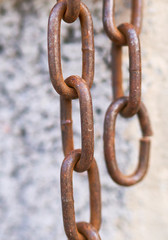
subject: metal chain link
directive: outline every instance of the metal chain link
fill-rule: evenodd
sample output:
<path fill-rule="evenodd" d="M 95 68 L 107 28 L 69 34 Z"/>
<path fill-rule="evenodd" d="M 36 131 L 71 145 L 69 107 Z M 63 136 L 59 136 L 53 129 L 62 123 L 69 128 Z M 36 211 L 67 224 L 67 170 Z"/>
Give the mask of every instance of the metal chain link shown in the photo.
<path fill-rule="evenodd" d="M 62 144 L 65 158 L 62 164 L 61 173 L 61 194 L 63 215 L 64 227 L 68 239 L 73 240 L 100 240 L 99 231 L 101 223 L 101 192 L 98 168 L 94 156 L 94 134 L 93 119 L 92 98 L 90 92 L 94 76 L 94 42 L 92 17 L 87 7 L 79 0 L 59 0 L 50 12 L 48 27 L 48 56 L 50 75 L 52 83 L 54 88 L 60 96 L 61 120 Z M 104 0 L 103 9 L 103 19 L 104 27 L 109 37 L 113 42 L 112 49 L 112 80 L 113 96 L 114 100 L 109 107 L 106 113 L 104 124 L 104 150 L 107 168 L 110 175 L 114 181 L 120 185 L 127 186 L 133 185 L 141 181 L 144 177 L 147 171 L 149 165 L 150 143 L 150 136 L 152 136 L 152 130 L 148 114 L 145 106 L 141 101 L 141 55 L 139 35 L 141 29 L 142 19 L 142 0 L 132 0 L 131 23 L 124 23 L 116 27 L 115 22 L 115 0 Z M 131 117 L 137 114 L 143 137 L 140 140 L 140 145 L 139 160 L 137 168 L 131 175 L 126 176 L 119 170 L 116 159 L 115 152 L 115 132 L 116 118 L 119 113 L 126 118 Z M 62 19 L 68 23 L 74 22 L 78 18 L 80 19 L 82 38 L 82 76 L 71 75 L 65 81 L 62 74 L 60 44 L 61 21 Z M 73 171 L 82 172 L 87 171 L 89 180 L 90 198 L 90 223 L 82 222 L 76 223 L 73 196 Z M 81 149 L 74 149 L 73 136 L 72 111 L 72 99 L 79 98 L 81 123 Z M 129 97 L 125 97 L 122 84 L 122 46 L 128 46 L 129 52 L 129 69 L 130 73 L 129 88 Z"/>
<path fill-rule="evenodd" d="M 140 104 L 141 98 L 141 62 L 140 43 L 139 39 L 133 25 L 125 23 L 119 26 L 120 32 L 122 32 L 126 37 L 129 50 L 129 66 L 130 78 L 129 83 L 130 87 L 129 94 L 129 99 L 128 103 L 124 109 L 123 108 L 122 115 L 125 117 L 130 117 L 134 115 L 138 112 Z M 114 99 L 116 99 L 124 95 L 122 85 L 122 63 L 121 65 L 122 59 L 121 61 L 122 55 L 122 46 L 119 46 L 113 43 L 112 48 L 112 77 L 113 91 Z M 120 61 L 120 63 L 117 62 Z"/>
<path fill-rule="evenodd" d="M 82 150 L 80 160 L 75 166 L 75 170 L 82 172 L 88 170 L 90 167 L 93 159 L 94 151 L 94 135 L 93 118 L 92 101 L 90 91 L 85 81 L 79 77 L 75 76 L 71 76 L 65 80 L 65 82 L 68 86 L 73 87 L 76 91 L 79 98 L 80 106 L 81 128 Z M 73 135 L 72 124 L 68 124 L 73 121 L 71 119 L 66 119 L 66 115 L 71 115 L 71 108 L 68 107 L 71 105 L 72 100 L 68 100 L 64 98 L 66 97 L 61 97 L 61 121 L 62 137 L 63 147 L 65 155 L 69 153 L 69 151 L 73 151 Z"/>
<path fill-rule="evenodd" d="M 55 5 L 51 11 L 49 18 L 48 29 L 48 55 L 50 75 L 53 86 L 58 93 L 58 94 L 62 95 L 67 98 L 72 99 L 77 98 L 77 94 L 75 90 L 67 85 L 64 80 L 62 72 L 61 62 L 60 39 L 61 25 L 61 21 L 63 18 L 67 8 L 66 0 L 62 0 Z M 80 10 L 79 17 L 81 25 L 82 39 L 82 77 L 87 83 L 90 88 L 93 82 L 94 72 L 94 44 L 93 29 L 93 25 L 91 15 L 87 7 L 82 3 L 80 3 Z"/>
<path fill-rule="evenodd" d="M 144 137 L 140 139 L 140 143 L 139 162 L 137 168 L 134 173 L 128 176 L 123 175 L 120 171 L 117 164 L 116 160 L 115 151 L 115 129 L 117 114 L 122 111 L 123 108 L 128 105 L 129 100 L 125 97 L 121 97 L 114 101 L 109 107 L 106 113 L 104 125 L 104 149 L 106 162 L 108 171 L 113 180 L 117 183 L 124 186 L 130 186 L 135 184 L 141 181 L 144 177 L 148 169 L 149 161 L 150 142 L 150 138 L 149 138 L 152 134 L 152 132 L 148 114 L 147 113 L 146 109 L 143 103 L 141 102 L 139 111 L 137 112 L 140 125 L 143 136 Z"/>
<path fill-rule="evenodd" d="M 75 219 L 73 195 L 72 173 L 75 168 L 76 162 L 77 164 L 80 158 L 81 152 L 80 150 L 76 150 L 72 152 L 71 152 L 67 155 L 66 156 L 63 162 L 61 172 L 61 189 L 62 203 L 63 215 L 65 231 L 68 238 L 68 239 L 72 240 L 77 239 L 83 239 L 83 237 L 79 234 Z M 89 184 L 90 192 L 90 212 L 91 210 L 90 219 L 90 224 L 98 231 L 100 227 L 101 221 L 101 204 L 100 187 L 99 174 L 96 162 L 94 159 L 91 166 L 88 171 Z"/>

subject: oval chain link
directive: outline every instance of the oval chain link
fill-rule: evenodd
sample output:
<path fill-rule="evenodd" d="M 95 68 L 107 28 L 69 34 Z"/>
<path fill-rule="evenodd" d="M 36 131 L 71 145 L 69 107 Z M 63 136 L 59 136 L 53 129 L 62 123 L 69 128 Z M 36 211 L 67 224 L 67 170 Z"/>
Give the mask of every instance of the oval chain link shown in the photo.
<path fill-rule="evenodd" d="M 72 99 L 77 98 L 77 92 L 72 88 L 68 87 L 64 80 L 62 72 L 61 60 L 60 41 L 60 33 L 61 21 L 67 8 L 67 5 L 65 0 L 59 2 L 55 5 L 51 11 L 49 19 L 48 30 L 48 58 L 49 64 L 50 76 L 54 89 L 61 95 L 67 98 Z M 93 29 L 93 25 L 91 15 L 87 7 L 82 3 L 80 5 L 80 10 L 79 17 L 81 25 L 82 39 L 82 77 L 87 83 L 90 88 L 93 82 L 94 72 L 94 46 Z"/>
<path fill-rule="evenodd" d="M 122 116 L 126 117 L 130 117 L 134 115 L 138 112 L 140 104 L 141 98 L 141 61 L 140 42 L 137 34 L 133 26 L 133 25 L 125 23 L 119 26 L 120 31 L 123 32 L 127 39 L 128 46 L 129 50 L 129 71 L 130 75 L 129 84 L 130 87 L 129 92 L 129 99 L 128 103 L 124 109 L 122 111 Z M 119 46 L 115 44 L 113 44 L 112 51 L 112 78 L 113 92 L 113 96 L 114 100 L 122 96 L 124 96 L 123 92 L 122 83 L 122 62 L 121 58 L 122 54 L 122 46 Z"/>
<path fill-rule="evenodd" d="M 150 122 L 147 111 L 143 103 L 141 102 L 140 108 L 138 112 L 138 116 L 143 136 L 144 137 L 140 139 L 140 145 L 139 160 L 137 169 L 131 175 L 127 176 L 121 173 L 121 172 L 118 167 L 115 154 L 115 132 L 116 120 L 118 113 L 120 113 L 128 103 L 128 98 L 124 97 L 123 98 L 119 98 L 110 105 L 106 113 L 104 125 L 104 152 L 108 171 L 113 180 L 120 185 L 126 186 L 130 186 L 135 184 L 141 181 L 144 177 L 147 172 L 149 163 L 150 142 L 150 138 L 148 137 L 152 136 L 152 132 Z"/>
<path fill-rule="evenodd" d="M 74 203 L 73 196 L 73 188 L 72 177 L 73 171 L 80 158 L 81 154 L 81 150 L 75 150 L 71 152 L 65 157 L 65 158 L 62 165 L 61 172 L 61 194 L 62 202 L 63 218 L 65 231 L 68 238 L 68 239 L 73 240 L 83 239 L 83 238 L 79 232 L 76 224 L 75 217 Z M 88 170 L 89 187 L 90 191 L 90 222 L 92 226 L 98 230 L 99 230 L 101 222 L 101 204 L 100 185 L 99 174 L 96 162 L 97 161 L 93 160 L 91 166 Z"/>
<path fill-rule="evenodd" d="M 76 91 L 79 98 L 80 106 L 81 125 L 82 139 L 82 148 L 81 157 L 76 166 L 75 165 L 75 170 L 77 170 L 81 172 L 88 170 L 92 162 L 94 153 L 94 135 L 93 118 L 92 101 L 89 88 L 84 80 L 77 76 L 72 76 L 65 80 L 66 83 L 69 87 L 73 87 Z M 64 153 L 65 155 L 67 154 L 74 149 L 73 146 L 73 137 L 72 122 L 71 113 L 72 109 L 70 108 L 71 106 L 71 100 L 61 97 L 61 120 L 62 140 Z"/>

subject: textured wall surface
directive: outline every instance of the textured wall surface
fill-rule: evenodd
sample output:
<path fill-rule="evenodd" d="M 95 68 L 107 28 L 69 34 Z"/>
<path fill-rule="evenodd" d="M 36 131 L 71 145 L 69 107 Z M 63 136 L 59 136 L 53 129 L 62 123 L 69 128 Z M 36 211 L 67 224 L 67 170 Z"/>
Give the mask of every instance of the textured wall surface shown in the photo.
<path fill-rule="evenodd" d="M 61 143 L 59 116 L 59 96 L 53 89 L 49 78 L 47 58 L 47 24 L 49 12 L 55 1 L 39 0 L 0 0 L 0 7 L 0 240 L 46 240 L 66 239 L 63 229 L 60 193 L 60 169 L 63 158 Z M 151 161 L 149 173 L 142 183 L 130 188 L 121 187 L 112 182 L 106 170 L 103 153 L 103 123 L 106 109 L 111 102 L 112 97 L 110 83 L 110 53 L 111 43 L 104 32 L 102 24 L 102 1 L 91 1 L 84 1 L 92 12 L 95 35 L 95 77 L 92 91 L 95 127 L 95 155 L 100 171 L 102 190 L 102 225 L 100 233 L 102 239 L 111 240 L 151 240 L 168 240 L 168 208 L 167 204 L 168 190 L 168 124 L 167 120 L 168 114 L 168 81 L 167 77 L 168 63 L 168 35 L 167 31 L 168 13 L 168 0 L 159 1 L 146 0 L 144 6 L 144 15 L 143 28 L 141 36 L 143 76 L 142 96 L 150 114 L 154 132 L 152 146 Z M 121 168 L 125 173 L 129 173 L 136 167 L 138 151 L 138 139 L 140 135 L 137 119 L 126 120 L 119 117 L 117 123 L 117 137 L 116 144 L 118 161 Z M 80 27 L 78 21 L 71 25 L 62 23 L 62 60 L 64 76 L 81 73 L 81 58 Z M 76 215 L 77 220 L 84 220 L 88 221 L 89 211 L 88 183 L 86 174 L 74 174 L 74 192 Z M 118 23 L 129 19 L 130 9 L 130 1 L 118 0 L 116 14 Z M 80 147 L 80 124 L 78 100 L 73 103 L 74 136 L 76 147 Z M 124 51 L 123 68 L 125 83 L 125 87 L 128 93 L 128 60 L 127 51 Z"/>

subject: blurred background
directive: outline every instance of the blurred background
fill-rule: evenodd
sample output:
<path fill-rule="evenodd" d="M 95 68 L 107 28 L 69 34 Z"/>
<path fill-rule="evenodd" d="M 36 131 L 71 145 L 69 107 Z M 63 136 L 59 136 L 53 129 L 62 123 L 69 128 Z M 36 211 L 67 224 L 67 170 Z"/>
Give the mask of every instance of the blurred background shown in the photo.
<path fill-rule="evenodd" d="M 55 2 L 54 0 L 0 0 L 0 240 L 46 240 L 66 239 L 63 228 L 60 191 L 60 169 L 63 158 L 61 143 L 59 103 L 59 96 L 54 90 L 50 82 L 47 58 L 47 25 L 49 13 Z M 145 179 L 136 186 L 128 188 L 118 186 L 111 179 L 106 170 L 103 152 L 103 125 L 105 113 L 112 100 L 110 62 L 110 53 L 111 43 L 103 30 L 102 19 L 102 1 L 96 0 L 84 0 L 92 14 L 94 26 L 95 44 L 95 76 L 92 90 L 95 130 L 95 156 L 100 172 L 100 177 L 102 188 L 102 225 L 100 233 L 102 239 L 111 240 L 150 240 L 168 240 L 168 207 L 167 203 L 168 195 L 168 126 L 167 118 L 168 114 L 168 34 L 167 30 L 168 14 L 168 0 L 157 1 L 149 0 L 144 1 L 144 15 L 142 32 L 140 36 L 142 52 L 142 97 L 148 109 L 150 115 L 154 133 L 152 141 L 151 162 L 149 171 Z M 116 135 L 117 158 L 121 169 L 125 173 L 131 173 L 137 164 L 140 133 L 137 118 L 126 120 L 118 116 Z M 62 39 L 62 60 L 64 77 L 74 74 L 81 75 L 81 37 L 79 20 L 72 24 L 67 24 L 62 21 L 61 35 Z M 86 173 L 78 174 L 74 173 L 74 192 L 76 216 L 77 221 L 89 221 L 89 201 L 88 182 Z M 116 5 L 116 18 L 117 24 L 129 21 L 130 11 L 130 1 L 117 0 Z M 80 120 L 78 99 L 73 104 L 74 137 L 76 148 L 80 148 Z M 128 52 L 126 47 L 123 54 L 123 71 L 125 91 L 128 94 Z"/>

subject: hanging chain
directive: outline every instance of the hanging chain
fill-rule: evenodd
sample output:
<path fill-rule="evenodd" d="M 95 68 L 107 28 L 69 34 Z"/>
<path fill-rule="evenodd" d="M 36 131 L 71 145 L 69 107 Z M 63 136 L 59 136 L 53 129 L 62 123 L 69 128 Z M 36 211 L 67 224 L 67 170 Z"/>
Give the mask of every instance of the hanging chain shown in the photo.
<path fill-rule="evenodd" d="M 136 184 L 142 180 L 147 172 L 149 164 L 150 142 L 150 136 L 152 136 L 152 130 L 148 114 L 144 104 L 141 101 L 141 53 L 139 35 L 142 23 L 142 16 L 143 0 L 132 0 L 132 4 L 131 23 L 124 23 L 116 27 L 115 22 L 115 0 L 104 0 L 103 11 L 103 21 L 105 30 L 108 36 L 112 41 L 112 62 L 111 66 L 112 72 L 112 82 L 113 96 L 114 100 L 107 110 L 104 123 L 104 151 L 107 168 L 110 175 L 114 181 L 120 185 L 129 186 Z M 126 176 L 119 170 L 116 159 L 115 152 L 115 124 L 118 113 L 127 118 L 137 114 L 138 116 L 143 137 L 140 140 L 139 162 L 136 170 L 130 175 Z M 129 52 L 129 97 L 125 97 L 122 84 L 122 46 L 128 46 Z"/>
<path fill-rule="evenodd" d="M 91 14 L 86 6 L 78 0 L 59 0 L 50 13 L 48 28 L 48 51 L 50 75 L 53 86 L 60 96 L 61 120 L 62 142 L 65 158 L 62 164 L 61 173 L 61 192 L 64 228 L 67 236 L 69 240 L 83 240 L 85 239 L 96 240 L 100 239 L 98 232 L 101 222 L 101 203 L 100 184 L 98 168 L 94 156 L 94 134 L 93 119 L 92 98 L 90 93 L 90 89 L 92 85 L 94 76 L 94 47 L 93 26 Z M 82 44 L 82 77 L 73 75 L 64 80 L 63 77 L 61 63 L 60 40 L 61 20 L 63 19 L 65 22 L 70 23 L 74 22 L 79 16 L 81 26 Z M 73 169 L 77 172 L 82 172 L 87 171 L 89 180 L 90 198 L 90 223 L 82 222 L 76 223 L 73 196 Z M 73 138 L 72 115 L 72 99 L 76 99 L 79 98 L 80 108 L 81 130 L 81 149 L 74 150 Z"/>
<path fill-rule="evenodd" d="M 60 96 L 61 122 L 62 142 L 65 158 L 62 164 L 61 173 L 61 194 L 63 215 L 64 227 L 68 239 L 73 240 L 101 240 L 98 232 L 101 224 L 101 192 L 98 168 L 94 156 L 94 133 L 93 118 L 92 99 L 90 91 L 93 82 L 94 74 L 94 43 L 92 18 L 87 6 L 79 0 L 59 0 L 51 11 L 49 19 L 48 30 L 48 55 L 50 75 L 52 83 L 54 88 Z M 141 55 L 139 35 L 141 29 L 142 19 L 142 0 L 132 0 L 132 4 L 131 23 L 126 23 L 122 24 L 117 28 L 115 24 L 115 0 L 104 0 L 103 13 L 103 17 L 104 27 L 109 37 L 113 43 L 112 48 L 112 84 L 114 100 L 109 107 L 106 113 L 104 125 L 104 149 L 107 168 L 109 173 L 114 181 L 121 185 L 130 186 L 137 183 L 142 180 L 146 173 L 149 165 L 150 139 L 152 131 L 148 114 L 145 106 L 141 100 Z M 133 174 L 126 176 L 119 170 L 116 159 L 115 152 L 115 130 L 116 118 L 119 113 L 126 118 L 131 117 L 137 114 L 143 137 L 140 140 L 140 147 L 138 167 Z M 79 18 L 81 26 L 82 44 L 82 76 L 72 75 L 64 80 L 62 72 L 61 61 L 60 41 L 61 21 L 63 20 L 68 23 L 72 23 Z M 90 195 L 90 223 L 82 222 L 76 223 L 73 196 L 73 171 L 79 172 L 83 172 L 87 171 L 88 175 Z M 72 114 L 72 99 L 79 99 L 80 107 L 81 129 L 81 149 L 74 149 L 73 137 Z M 122 81 L 122 46 L 128 46 L 129 52 L 129 67 L 130 75 L 129 86 L 129 97 L 124 96 Z"/>

